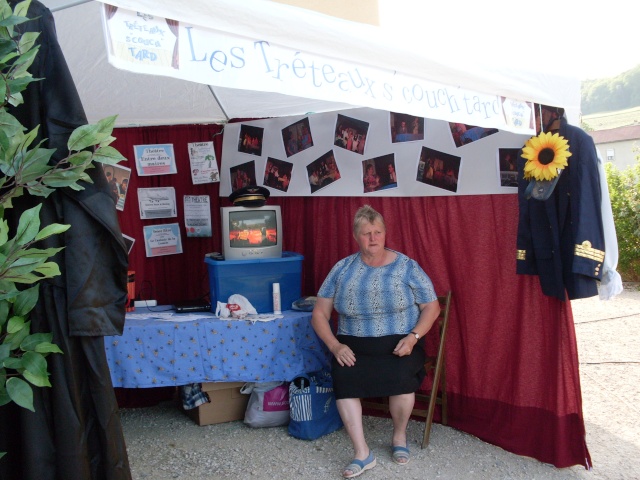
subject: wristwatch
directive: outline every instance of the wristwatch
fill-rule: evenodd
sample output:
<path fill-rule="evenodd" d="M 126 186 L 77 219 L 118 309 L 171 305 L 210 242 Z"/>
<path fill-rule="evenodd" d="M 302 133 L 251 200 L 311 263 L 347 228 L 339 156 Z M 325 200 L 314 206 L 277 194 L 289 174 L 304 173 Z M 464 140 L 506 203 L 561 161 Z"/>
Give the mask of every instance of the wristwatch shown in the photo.
<path fill-rule="evenodd" d="M 409 332 L 417 339 L 415 340 L 419 340 L 420 339 L 420 335 L 414 331 Z"/>

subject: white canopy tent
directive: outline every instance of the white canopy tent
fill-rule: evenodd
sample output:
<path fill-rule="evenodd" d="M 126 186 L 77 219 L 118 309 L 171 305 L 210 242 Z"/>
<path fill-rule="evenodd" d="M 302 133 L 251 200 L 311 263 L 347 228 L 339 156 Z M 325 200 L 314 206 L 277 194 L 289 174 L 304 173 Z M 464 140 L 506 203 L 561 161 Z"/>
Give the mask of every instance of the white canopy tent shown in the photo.
<path fill-rule="evenodd" d="M 127 62 L 112 56 L 110 61 L 120 68 L 110 65 L 101 22 L 101 3 L 94 1 L 82 3 L 65 0 L 44 1 L 53 8 L 60 42 L 90 121 L 118 113 L 118 127 L 194 123 L 220 123 L 232 118 L 261 118 L 331 111 L 363 106 L 491 127 L 498 127 L 504 116 L 502 110 L 492 119 L 482 111 L 482 105 L 500 98 L 562 106 L 574 120 L 579 110 L 579 84 L 578 79 L 554 75 L 550 69 L 526 70 L 518 59 L 501 56 L 499 50 L 475 45 L 470 56 L 450 49 L 445 38 L 431 38 L 427 21 L 421 42 L 403 43 L 382 28 L 347 21 L 299 8 L 263 0 L 191 0 L 184 2 L 165 0 L 110 0 L 120 11 L 143 12 L 147 15 L 131 28 L 132 36 L 141 36 L 143 22 L 151 16 L 177 20 L 180 24 L 180 69 L 158 69 L 147 63 Z M 226 53 L 229 63 L 233 60 L 230 48 L 243 48 L 243 65 L 231 76 L 202 67 L 219 51 Z M 270 47 L 275 52 L 292 58 L 272 60 L 267 73 L 264 64 L 250 64 L 260 53 L 256 42 Z M 356 77 L 348 91 L 341 87 L 340 79 L 351 75 Z M 438 97 L 444 101 L 435 108 L 426 99 Z M 294 58 L 303 59 L 305 68 L 294 69 Z M 199 41 L 187 35 L 202 33 Z M 455 105 L 446 102 L 454 96 L 458 97 Z M 287 64 L 277 69 L 275 61 Z M 362 88 L 353 88 L 359 81 Z"/>
<path fill-rule="evenodd" d="M 462 163 L 481 170 L 466 169 L 457 194 L 486 194 L 477 187 L 498 182 L 495 150 L 504 147 L 521 148 L 525 132 L 506 122 L 503 97 L 515 102 L 532 102 L 565 107 L 572 123 L 576 123 L 580 103 L 579 80 L 544 67 L 545 54 L 535 55 L 535 70 L 526 68 L 533 47 L 523 18 L 512 18 L 490 25 L 479 23 L 478 28 L 504 28 L 505 21 L 512 21 L 506 42 L 522 41 L 522 59 L 504 55 L 499 47 L 473 42 L 465 52 L 430 32 L 428 18 L 417 42 L 401 42 L 380 28 L 350 22 L 266 0 L 108 0 L 119 9 L 114 18 L 121 28 L 129 22 L 132 35 L 144 42 L 154 38 L 140 35 L 151 16 L 178 21 L 180 68 L 124 60 L 125 50 L 116 44 L 126 40 L 126 32 L 117 31 L 105 41 L 101 3 L 94 1 L 58 10 L 55 15 L 59 39 L 90 122 L 118 113 L 117 127 L 212 123 L 224 123 L 233 118 L 252 119 L 280 117 L 280 128 L 311 112 L 321 113 L 349 109 L 367 110 L 373 127 L 386 126 L 385 110 L 424 117 L 437 124 L 431 131 L 437 134 L 423 142 L 440 151 L 462 156 Z M 460 375 L 458 397 L 461 413 L 458 425 L 490 441 L 514 449 L 514 436 L 531 427 L 519 452 L 562 466 L 588 460 L 580 401 L 574 338 L 566 334 L 571 321 L 570 304 L 560 305 L 543 297 L 529 278 L 514 278 L 511 238 L 514 199 L 468 198 L 459 195 L 450 202 L 420 202 L 420 212 L 432 205 L 428 232 L 437 231 L 433 249 L 421 248 L 418 238 L 409 247 L 434 263 L 436 275 L 455 292 L 462 332 L 485 332 L 478 341 L 461 342 L 468 358 L 492 345 L 501 345 L 498 356 L 514 362 L 501 362 L 493 371 L 500 385 L 485 384 L 486 372 L 479 376 L 466 365 L 469 376 Z M 308 237 L 298 236 L 290 249 L 308 254 L 308 273 L 320 273 L 347 242 L 332 240 L 333 233 L 317 215 L 320 211 L 339 228 L 344 220 L 329 207 L 348 203 L 315 198 L 313 204 L 286 198 L 281 201 L 292 208 L 296 201 L 296 225 L 308 226 L 314 241 L 323 235 L 317 246 L 305 247 Z M 447 143 L 446 126 L 441 120 L 509 130 L 457 150 Z M 421 142 L 407 142 L 394 147 L 412 182 L 408 202 L 429 193 L 431 186 L 416 181 L 415 169 Z M 325 189 L 327 196 L 337 196 L 331 187 L 345 183 L 350 188 L 360 180 L 360 157 L 356 163 L 353 152 L 335 151 L 343 178 Z M 220 75 L 214 68 L 188 71 L 189 61 L 218 59 L 217 51 L 226 53 L 227 66 L 237 61 L 235 75 Z M 267 43 L 288 66 L 280 73 L 255 62 L 256 46 Z M 340 90 L 335 76 L 357 72 L 383 88 Z M 191 281 L 185 270 L 202 253 L 194 247 L 174 264 L 173 275 Z M 137 279 L 154 278 L 156 266 L 133 254 Z M 294 160 L 302 175 L 291 182 L 305 185 L 304 167 L 318 155 L 310 148 Z M 507 338 L 496 343 L 493 333 L 515 332 L 527 334 L 518 355 L 510 356 L 520 345 Z M 504 389 L 502 372 L 513 364 L 524 364 L 522 378 L 508 372 L 514 391 Z M 240 125 L 236 122 L 225 127 L 224 141 L 232 148 Z M 264 172 L 265 156 L 279 157 L 275 149 L 255 158 L 257 176 Z M 244 153 L 223 154 L 222 161 L 237 165 L 247 160 Z M 419 99 L 420 92 L 428 92 L 432 98 L 443 99 L 441 110 Z M 316 140 L 333 132 L 312 124 L 323 114 L 309 118 Z M 315 88 L 309 65 L 319 66 L 324 88 Z M 230 188 L 229 175 L 223 163 L 220 193 L 224 197 Z M 142 222 L 131 214 L 124 219 L 129 231 L 141 230 Z M 494 282 L 487 282 L 487 271 L 493 279 L 504 282 L 506 291 L 497 297 Z M 470 14 L 454 2 L 450 5 L 451 17 Z M 488 218 L 499 209 L 497 223 L 478 221 L 481 212 Z M 551 383 L 556 389 L 542 399 L 536 393 Z M 491 117 L 475 105 L 498 106 Z M 295 71 L 294 59 L 301 59 L 308 68 Z M 526 356 L 532 345 L 543 346 L 533 357 Z M 469 284 L 481 289 L 473 294 L 464 294 Z M 546 321 L 544 334 L 540 334 L 539 317 Z M 480 143 L 492 155 L 479 155 Z M 519 362 L 521 358 L 537 358 L 542 362 Z M 493 169 L 480 168 L 483 162 L 493 162 Z M 372 134 L 373 142 L 382 142 L 384 136 Z M 502 312 L 500 327 L 496 322 L 496 312 Z M 378 202 L 393 209 L 396 203 Z M 253 120 L 250 127 L 267 120 Z M 468 219 L 464 229 L 455 227 Z M 151 30 L 163 24 L 152 22 Z M 398 170 L 398 184 L 404 180 Z M 453 21 L 451 35 L 457 34 Z M 142 186 L 145 177 L 136 177 Z M 402 241 L 412 242 L 412 234 Z"/>

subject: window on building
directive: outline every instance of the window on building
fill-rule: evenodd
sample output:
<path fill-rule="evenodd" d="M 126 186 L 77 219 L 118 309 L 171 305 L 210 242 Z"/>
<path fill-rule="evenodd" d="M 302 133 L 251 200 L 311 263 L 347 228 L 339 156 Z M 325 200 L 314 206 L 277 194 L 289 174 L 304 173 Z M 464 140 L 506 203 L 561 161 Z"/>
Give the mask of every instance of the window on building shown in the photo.
<path fill-rule="evenodd" d="M 615 159 L 615 152 L 613 148 L 608 148 L 606 152 L 607 157 L 607 161 L 614 161 Z"/>

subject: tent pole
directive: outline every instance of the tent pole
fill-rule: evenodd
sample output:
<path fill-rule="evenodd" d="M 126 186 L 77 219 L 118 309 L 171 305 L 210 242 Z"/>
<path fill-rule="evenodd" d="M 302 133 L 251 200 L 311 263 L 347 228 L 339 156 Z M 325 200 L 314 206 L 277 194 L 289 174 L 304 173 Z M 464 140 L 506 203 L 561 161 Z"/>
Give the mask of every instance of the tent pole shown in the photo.
<path fill-rule="evenodd" d="M 229 117 L 222 103 L 217 96 L 211 85 L 208 85 L 208 87 L 213 96 L 215 100 L 219 106 L 226 119 L 225 123 L 229 121 Z"/>

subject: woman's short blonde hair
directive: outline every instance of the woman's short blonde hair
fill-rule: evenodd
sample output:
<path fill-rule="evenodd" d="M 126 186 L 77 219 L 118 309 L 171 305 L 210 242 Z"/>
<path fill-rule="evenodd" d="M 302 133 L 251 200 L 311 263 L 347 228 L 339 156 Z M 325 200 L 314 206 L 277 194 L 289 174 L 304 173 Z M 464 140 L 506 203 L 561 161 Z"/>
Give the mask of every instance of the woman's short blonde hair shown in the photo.
<path fill-rule="evenodd" d="M 363 223 L 367 222 L 373 224 L 375 221 L 379 221 L 386 230 L 386 226 L 383 218 L 381 214 L 374 209 L 369 205 L 364 205 L 358 209 L 355 215 L 353 225 L 353 231 L 354 235 L 357 235 L 360 228 Z"/>

